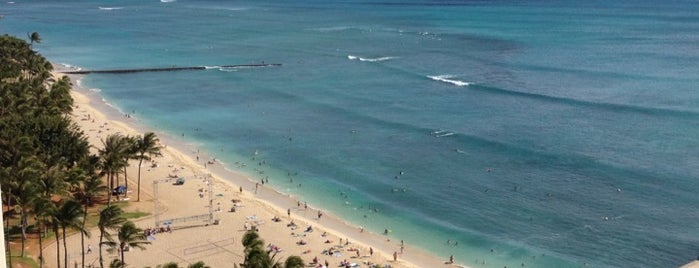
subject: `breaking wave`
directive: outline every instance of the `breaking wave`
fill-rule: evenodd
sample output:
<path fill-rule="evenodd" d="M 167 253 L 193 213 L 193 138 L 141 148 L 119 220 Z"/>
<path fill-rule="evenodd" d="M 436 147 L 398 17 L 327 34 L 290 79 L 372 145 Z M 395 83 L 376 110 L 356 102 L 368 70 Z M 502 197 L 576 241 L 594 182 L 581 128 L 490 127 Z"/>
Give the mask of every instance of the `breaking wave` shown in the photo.
<path fill-rule="evenodd" d="M 452 84 L 456 86 L 463 87 L 470 85 L 470 83 L 464 81 L 458 80 L 453 79 L 454 76 L 450 75 L 438 75 L 436 76 L 426 76 L 429 78 L 436 81 L 448 83 Z"/>

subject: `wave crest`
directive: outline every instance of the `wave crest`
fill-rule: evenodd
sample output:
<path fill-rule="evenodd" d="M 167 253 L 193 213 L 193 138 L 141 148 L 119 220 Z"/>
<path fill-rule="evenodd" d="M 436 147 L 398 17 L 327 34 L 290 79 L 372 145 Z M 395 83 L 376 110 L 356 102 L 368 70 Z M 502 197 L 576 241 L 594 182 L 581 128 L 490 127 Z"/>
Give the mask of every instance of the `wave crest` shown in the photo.
<path fill-rule="evenodd" d="M 101 6 L 97 8 L 100 10 L 119 10 L 124 8 L 122 7 L 101 7 Z"/>
<path fill-rule="evenodd" d="M 350 60 L 357 60 L 365 62 L 378 62 L 385 61 L 397 58 L 395 57 L 390 57 L 390 56 L 374 58 L 365 58 L 352 55 L 348 55 L 347 58 Z"/>
<path fill-rule="evenodd" d="M 439 75 L 435 76 L 426 76 L 429 78 L 433 80 L 452 84 L 461 87 L 469 86 L 471 84 L 469 83 L 464 81 L 453 79 L 451 79 L 455 76 L 449 75 Z"/>

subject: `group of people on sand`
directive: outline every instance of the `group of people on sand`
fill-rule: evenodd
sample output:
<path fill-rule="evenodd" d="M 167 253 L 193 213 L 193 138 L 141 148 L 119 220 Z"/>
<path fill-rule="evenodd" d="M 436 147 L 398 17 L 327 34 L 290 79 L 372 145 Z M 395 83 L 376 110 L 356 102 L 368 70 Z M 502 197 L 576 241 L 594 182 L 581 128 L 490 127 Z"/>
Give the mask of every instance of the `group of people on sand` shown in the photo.
<path fill-rule="evenodd" d="M 143 230 L 145 236 L 147 237 L 151 237 L 155 235 L 155 234 L 167 232 L 170 233 L 172 232 L 171 226 L 169 224 L 164 227 L 162 226 L 158 228 L 147 228 Z"/>

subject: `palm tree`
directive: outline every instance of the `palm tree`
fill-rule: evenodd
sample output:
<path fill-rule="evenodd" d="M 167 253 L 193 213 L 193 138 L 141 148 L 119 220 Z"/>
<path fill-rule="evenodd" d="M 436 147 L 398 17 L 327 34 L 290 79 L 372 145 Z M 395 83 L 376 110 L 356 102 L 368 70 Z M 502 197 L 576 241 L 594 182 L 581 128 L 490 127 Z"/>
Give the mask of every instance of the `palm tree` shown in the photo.
<path fill-rule="evenodd" d="M 264 249 L 264 240 L 262 240 L 257 232 L 252 230 L 245 233 L 241 242 L 245 248 L 244 250 L 245 254 L 244 262 L 242 267 L 249 268 L 280 268 L 281 264 L 274 260 L 274 255 L 270 256 L 270 252 Z"/>
<path fill-rule="evenodd" d="M 30 34 L 28 33 L 27 35 L 30 41 L 30 47 L 33 46 L 33 43 L 39 43 L 41 42 L 41 38 L 38 32 L 34 32 Z"/>
<path fill-rule="evenodd" d="M 159 144 L 159 140 L 156 135 L 152 132 L 148 132 L 141 136 L 136 136 L 135 150 L 137 153 L 136 159 L 140 160 L 139 161 L 138 169 L 137 194 L 137 201 L 140 201 L 140 195 L 141 173 L 141 168 L 143 160 L 151 160 L 151 156 L 161 156 L 160 148 L 162 148 Z"/>
<path fill-rule="evenodd" d="M 50 218 L 56 214 L 57 209 L 54 203 L 49 200 L 51 199 L 39 198 L 34 203 L 33 211 L 38 225 L 39 235 L 39 267 L 43 267 L 44 260 L 43 253 L 43 245 L 42 243 L 44 235 L 43 229 L 44 231 L 46 225 L 50 224 Z"/>
<path fill-rule="evenodd" d="M 124 162 L 127 164 L 123 167 L 124 181 L 126 189 L 129 189 L 128 184 L 127 167 L 129 167 L 129 165 L 128 161 L 137 158 L 138 154 L 136 150 L 136 137 L 128 136 L 126 136 L 124 141 L 125 145 L 124 146 L 126 147 L 125 152 L 123 156 L 124 158 Z M 126 195 L 126 193 L 123 194 Z"/>
<path fill-rule="evenodd" d="M 99 155 L 101 159 L 102 168 L 102 172 L 107 175 L 109 187 L 108 196 L 108 205 L 111 204 L 111 199 L 112 191 L 114 188 L 114 178 L 128 163 L 125 161 L 129 144 L 128 142 L 128 138 L 119 134 L 113 134 L 108 136 L 105 140 L 102 140 L 103 148 L 99 150 Z"/>
<path fill-rule="evenodd" d="M 158 265 L 157 268 L 179 268 L 179 265 L 177 263 L 173 262 L 170 262 L 162 265 Z"/>
<path fill-rule="evenodd" d="M 37 186 L 37 178 L 40 176 L 43 165 L 36 157 L 29 157 L 21 160 L 19 164 L 20 168 L 17 174 L 17 184 L 13 195 L 15 203 L 15 210 L 19 212 L 20 216 L 20 221 L 22 244 L 21 256 L 25 257 L 25 249 L 24 245 L 27 238 L 26 233 L 29 215 L 34 202 L 39 196 Z"/>
<path fill-rule="evenodd" d="M 187 268 L 211 268 L 211 267 L 206 265 L 203 261 L 198 261 L 198 262 L 191 264 L 188 265 Z M 179 265 L 176 263 L 174 262 L 170 262 L 165 264 L 156 266 L 158 268 L 179 268 Z"/>
<path fill-rule="evenodd" d="M 117 246 L 120 253 L 121 262 L 125 267 L 124 254 L 126 248 L 133 248 L 146 249 L 143 245 L 151 243 L 146 239 L 143 229 L 137 228 L 133 222 L 128 221 L 119 228 L 118 235 L 119 243 L 111 241 L 105 243 L 113 249 Z"/>
<path fill-rule="evenodd" d="M 123 212 L 122 209 L 114 205 L 108 205 L 102 210 L 100 212 L 98 224 L 98 229 L 100 230 L 99 247 L 99 257 L 100 267 L 103 268 L 102 245 L 106 243 L 102 241 L 105 237 L 110 242 L 114 241 L 109 231 L 117 229 L 128 220 L 122 216 Z"/>
<path fill-rule="evenodd" d="M 68 258 L 66 238 L 66 229 L 74 229 L 79 231 L 89 236 L 89 232 L 84 227 L 82 224 L 83 220 L 82 219 L 83 215 L 82 206 L 78 201 L 70 199 L 63 204 L 58 210 L 57 214 L 55 216 L 57 220 L 60 225 L 62 233 L 63 244 L 64 250 L 64 260 L 65 266 L 63 267 L 68 267 Z"/>
<path fill-rule="evenodd" d="M 198 261 L 198 262 L 188 265 L 187 268 L 211 268 L 211 267 L 206 265 L 203 261 Z"/>
<path fill-rule="evenodd" d="M 72 173 L 71 177 L 77 178 L 80 182 L 80 186 L 77 194 L 84 207 L 83 221 L 82 225 L 85 226 L 88 215 L 88 209 L 93 203 L 93 199 L 101 193 L 108 190 L 106 186 L 102 184 L 100 177 L 94 172 L 86 171 L 79 167 L 75 167 L 71 173 Z M 82 265 L 85 266 L 85 254 L 84 235 L 81 235 L 81 247 Z M 89 157 L 86 162 L 95 162 L 97 157 Z"/>
<path fill-rule="evenodd" d="M 292 255 L 287 258 L 284 265 L 285 268 L 301 268 L 305 267 L 305 264 L 302 258 L 298 256 L 294 256 Z"/>
<path fill-rule="evenodd" d="M 118 259 L 113 259 L 110 264 L 109 267 L 112 268 L 121 268 L 125 267 L 124 263 Z"/>
<path fill-rule="evenodd" d="M 298 256 L 292 256 L 288 257 L 283 266 L 279 261 L 275 259 L 276 253 L 271 255 L 271 250 L 266 250 L 264 247 L 265 242 L 261 238 L 257 232 L 253 231 L 246 232 L 241 241 L 244 247 L 245 258 L 242 267 L 247 268 L 300 268 L 305 267 L 304 261 Z"/>

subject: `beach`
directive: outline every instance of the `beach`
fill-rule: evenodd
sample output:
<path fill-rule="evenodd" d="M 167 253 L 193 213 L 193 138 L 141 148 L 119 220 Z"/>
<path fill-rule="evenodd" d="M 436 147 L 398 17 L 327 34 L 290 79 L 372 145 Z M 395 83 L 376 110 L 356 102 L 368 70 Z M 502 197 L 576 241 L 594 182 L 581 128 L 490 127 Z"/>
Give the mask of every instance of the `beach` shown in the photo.
<path fill-rule="evenodd" d="M 171 227 L 208 224 L 210 208 L 219 225 L 175 229 L 172 234 L 156 235 L 148 251 L 131 250 L 127 258 L 141 254 L 156 259 L 172 245 L 170 256 L 226 256 L 218 251 L 241 254 L 239 234 L 257 220 L 264 239 L 282 249 L 279 257 L 297 253 L 309 262 L 326 247 L 314 240 L 350 240 L 363 256 L 370 245 L 377 261 L 391 263 L 402 239 L 405 253 L 397 256 L 400 265 L 435 267 L 454 256 L 456 264 L 474 267 L 627 267 L 678 267 L 696 259 L 698 250 L 699 156 L 695 153 L 699 138 L 699 62 L 697 1 L 589 2 L 456 1 L 404 1 L 388 3 L 371 1 L 122 1 L 111 3 L 37 0 L 0 3 L 3 33 L 21 38 L 35 32 L 41 35 L 30 47 L 57 65 L 82 71 L 173 70 L 152 72 L 96 72 L 81 76 L 83 87 L 76 90 L 90 102 L 76 103 L 75 116 L 98 148 L 107 133 L 155 133 L 168 148 L 166 156 L 143 165 L 141 202 L 134 202 L 136 162 L 129 171 L 129 209 L 149 213 L 137 223 L 142 229 L 155 226 L 153 180 L 158 180 L 158 220 L 178 219 Z M 360 263 L 344 250 L 341 257 L 327 258 L 332 267 L 345 259 Z M 432 263 L 420 263 L 421 250 L 435 256 Z M 295 231 L 288 227 L 287 208 L 299 225 Z M 185 237 L 211 233 L 217 237 L 188 241 Z M 312 247 L 295 245 L 302 238 L 313 238 Z M 332 239 L 318 238 L 318 227 L 332 235 Z M 295 238 L 312 223 L 314 233 Z M 186 180 L 182 186 L 173 184 L 180 176 Z M 101 112 L 104 118 L 87 110 L 88 106 Z M 183 242 L 178 249 L 169 237 Z M 212 185 L 204 181 L 212 173 Z M 269 221 L 276 215 L 284 221 Z M 213 201 L 209 205 L 209 184 Z"/>
<path fill-rule="evenodd" d="M 133 267 L 152 267 L 169 262 L 176 262 L 182 265 L 202 261 L 212 267 L 230 267 L 234 263 L 243 263 L 243 248 L 240 240 L 247 229 L 257 228 L 270 250 L 277 252 L 276 259 L 282 261 L 290 255 L 301 256 L 307 264 L 317 260 L 316 266 L 321 267 L 327 262 L 330 267 L 336 267 L 345 262 L 367 268 L 369 264 L 388 265 L 395 267 L 450 267 L 443 260 L 395 239 L 366 231 L 362 227 L 349 225 L 338 215 L 316 209 L 312 204 L 307 204 L 299 197 L 284 195 L 266 186 L 261 182 L 253 182 L 245 174 L 225 169 L 220 162 L 205 152 L 174 143 L 166 133 L 160 133 L 138 123 L 137 119 L 127 114 L 122 114 L 103 102 L 99 94 L 79 87 L 78 76 L 71 76 L 74 86 L 72 93 L 74 100 L 73 119 L 86 135 L 95 152 L 103 145 L 101 140 L 111 134 L 141 135 L 147 131 L 154 131 L 160 138 L 163 146 L 162 157 L 155 158 L 150 162 L 144 161 L 141 173 L 141 202 L 136 202 L 137 161 L 132 160 L 127 171 L 129 182 L 128 194 L 118 202 L 128 202 L 127 212 L 144 212 L 150 215 L 134 220 L 138 228 L 156 230 L 145 250 L 132 249 L 126 253 L 126 263 Z M 86 255 L 86 265 L 97 265 L 99 230 L 93 229 L 91 237 L 85 241 L 93 251 Z M 81 263 L 79 235 L 73 235 L 68 238 L 70 263 Z M 45 248 L 44 253 L 47 260 L 55 259 L 55 243 Z M 105 264 L 117 257 L 116 252 L 110 254 L 105 251 Z M 171 224 L 155 226 L 157 219 L 161 222 L 170 220 Z M 185 179 L 183 184 L 175 186 L 175 181 L 180 178 Z M 213 222 L 207 221 L 210 209 L 213 214 Z M 49 260 L 46 264 L 50 267 L 53 263 Z"/>

